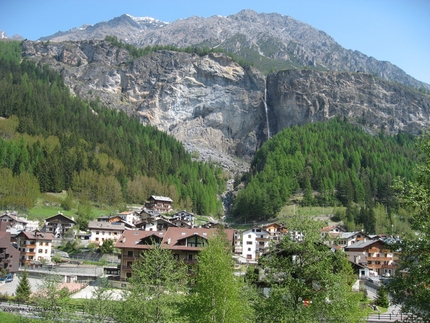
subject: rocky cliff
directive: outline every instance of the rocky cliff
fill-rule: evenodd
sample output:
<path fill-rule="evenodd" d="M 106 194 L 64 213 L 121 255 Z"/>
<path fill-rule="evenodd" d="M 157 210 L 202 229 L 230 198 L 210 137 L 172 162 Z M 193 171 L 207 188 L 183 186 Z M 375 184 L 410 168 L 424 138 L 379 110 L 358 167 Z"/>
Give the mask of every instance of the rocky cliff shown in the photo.
<path fill-rule="evenodd" d="M 394 134 L 400 131 L 418 134 L 425 128 L 429 127 L 430 97 L 403 85 L 385 81 L 368 74 L 340 72 L 319 72 L 307 70 L 289 70 L 270 74 L 267 80 L 267 89 L 270 131 L 276 133 L 287 127 L 304 124 L 310 122 L 323 121 L 336 116 L 346 117 L 350 122 L 358 124 L 371 133 L 375 134 L 382 130 Z"/>
<path fill-rule="evenodd" d="M 160 51 L 132 60 L 128 51 L 104 41 L 93 41 L 50 43 L 31 42 L 25 41 L 23 45 L 23 55 L 42 64 L 48 64 L 61 73 L 72 92 L 84 98 L 97 99 L 114 109 L 122 109 L 139 118 L 145 124 L 153 125 L 182 141 L 187 150 L 197 153 L 201 159 L 220 161 L 227 169 L 244 170 L 245 165 L 238 160 L 249 161 L 263 142 L 286 127 L 324 120 L 337 116 L 343 116 L 373 133 L 377 133 L 383 129 L 391 134 L 400 131 L 416 133 L 429 126 L 430 97 L 403 85 L 385 81 L 368 74 L 341 72 L 320 72 L 309 70 L 289 70 L 271 73 L 266 79 L 259 71 L 252 67 L 242 67 L 224 54 L 211 54 L 204 56 L 172 51 Z"/>
<path fill-rule="evenodd" d="M 201 57 L 194 54 L 169 51 L 162 51 L 132 60 L 128 52 L 103 41 L 85 41 L 44 44 L 24 41 L 23 51 L 25 56 L 43 64 L 48 64 L 61 73 L 72 92 L 84 98 L 93 99 L 97 98 L 111 108 L 126 110 L 129 114 L 138 117 L 145 124 L 153 125 L 181 140 L 189 151 L 197 151 L 201 158 L 224 162 L 228 168 L 237 168 L 241 166 L 237 159 L 227 157 L 236 156 L 246 161 L 251 159 L 255 151 L 266 139 L 266 118 L 264 103 L 265 78 L 259 71 L 251 67 L 242 67 L 223 54 L 212 54 Z"/>

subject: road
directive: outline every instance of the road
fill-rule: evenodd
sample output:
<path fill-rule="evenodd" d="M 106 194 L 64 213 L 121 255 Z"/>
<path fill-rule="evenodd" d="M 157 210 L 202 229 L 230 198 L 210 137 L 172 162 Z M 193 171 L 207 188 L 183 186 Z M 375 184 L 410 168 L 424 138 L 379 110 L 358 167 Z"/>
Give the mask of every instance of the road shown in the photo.
<path fill-rule="evenodd" d="M 14 295 L 19 282 L 19 278 L 15 275 L 14 279 L 12 282 L 6 283 L 0 283 L 0 293 L 5 294 L 6 292 L 9 296 Z M 30 287 L 32 292 L 36 292 L 39 289 L 43 282 L 43 280 L 34 278 L 29 278 Z"/>

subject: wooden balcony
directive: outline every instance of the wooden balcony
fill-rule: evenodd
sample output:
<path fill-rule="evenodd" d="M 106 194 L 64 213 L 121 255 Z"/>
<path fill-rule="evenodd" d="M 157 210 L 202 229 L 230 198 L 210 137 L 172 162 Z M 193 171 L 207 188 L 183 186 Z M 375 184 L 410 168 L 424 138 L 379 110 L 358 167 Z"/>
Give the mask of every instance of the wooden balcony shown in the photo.
<path fill-rule="evenodd" d="M 393 259 L 389 257 L 367 257 L 367 261 L 392 261 Z"/>
<path fill-rule="evenodd" d="M 18 246 L 22 248 L 36 249 L 36 245 L 35 243 L 33 244 L 28 244 L 22 243 Z"/>
<path fill-rule="evenodd" d="M 367 267 L 371 269 L 381 269 L 383 265 L 381 264 L 367 264 Z"/>
<path fill-rule="evenodd" d="M 259 242 L 264 242 L 269 241 L 269 238 L 256 238 L 256 241 Z"/>
<path fill-rule="evenodd" d="M 121 270 L 131 271 L 132 270 L 132 266 L 122 265 L 121 268 Z"/>
<path fill-rule="evenodd" d="M 379 248 L 371 247 L 373 248 L 368 249 L 367 252 L 370 253 L 377 253 L 381 252 Z"/>
<path fill-rule="evenodd" d="M 193 265 L 197 263 L 197 259 L 185 259 L 183 260 L 185 264 L 189 264 Z"/>
<path fill-rule="evenodd" d="M 126 255 L 122 256 L 122 259 L 126 261 L 129 260 L 127 261 L 132 261 L 136 259 L 136 257 L 132 256 L 131 256 Z"/>

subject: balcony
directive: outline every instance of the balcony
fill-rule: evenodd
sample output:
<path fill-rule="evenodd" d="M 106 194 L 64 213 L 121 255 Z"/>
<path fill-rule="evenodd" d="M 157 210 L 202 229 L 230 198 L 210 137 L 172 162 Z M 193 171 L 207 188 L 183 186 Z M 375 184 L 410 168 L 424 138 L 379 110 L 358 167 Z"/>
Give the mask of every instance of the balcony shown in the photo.
<path fill-rule="evenodd" d="M 124 260 L 132 261 L 136 259 L 136 257 L 127 255 L 125 255 L 122 257 L 123 259 Z"/>
<path fill-rule="evenodd" d="M 33 244 L 20 243 L 22 244 L 18 245 L 22 248 L 35 249 L 36 249 L 36 245 L 35 243 Z"/>
<path fill-rule="evenodd" d="M 367 261 L 392 261 L 393 259 L 389 257 L 367 257 Z"/>
<path fill-rule="evenodd" d="M 131 271 L 132 270 L 132 266 L 123 265 L 122 267 L 121 265 L 121 270 Z"/>
<path fill-rule="evenodd" d="M 381 264 L 367 264 L 367 267 L 371 269 L 381 269 L 383 265 Z"/>
<path fill-rule="evenodd" d="M 243 249 L 241 246 L 239 247 L 235 247 L 234 250 L 236 253 L 241 253 Z"/>
<path fill-rule="evenodd" d="M 197 263 L 197 259 L 185 259 L 183 260 L 185 264 L 192 264 L 192 265 Z"/>
<path fill-rule="evenodd" d="M 371 253 L 377 253 L 381 252 L 379 248 L 378 248 L 373 247 L 369 249 L 366 251 L 370 254 Z"/>

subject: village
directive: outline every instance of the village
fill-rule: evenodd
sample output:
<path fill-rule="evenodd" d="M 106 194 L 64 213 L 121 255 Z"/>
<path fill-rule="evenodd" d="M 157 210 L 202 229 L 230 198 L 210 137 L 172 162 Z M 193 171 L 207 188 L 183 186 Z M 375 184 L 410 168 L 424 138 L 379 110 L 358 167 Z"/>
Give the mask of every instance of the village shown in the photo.
<path fill-rule="evenodd" d="M 30 221 L 21 217 L 15 212 L 6 212 L 0 216 L 0 267 L 3 273 L 13 277 L 26 270 L 34 277 L 40 277 L 50 272 L 61 275 L 64 283 L 85 285 L 99 277 L 108 277 L 112 287 L 123 288 L 127 287 L 127 281 L 132 275 L 133 263 L 140 258 L 141 253 L 157 244 L 172 251 L 174 258 L 187 264 L 195 264 L 198 260 L 198 254 L 207 244 L 209 238 L 218 230 L 223 229 L 229 242 L 239 275 L 244 273 L 243 268 L 257 265 L 259 258 L 263 256 L 285 236 L 299 242 L 303 237 L 301 233 L 276 222 L 253 226 L 242 230 L 228 228 L 222 223 L 215 220 L 197 224 L 195 214 L 183 210 L 176 213 L 173 209 L 173 201 L 168 197 L 152 195 L 140 210 L 122 212 L 116 215 L 101 216 L 96 220 L 90 221 L 86 232 L 74 232 L 76 222 L 60 212 L 44 220 L 42 228 L 37 221 Z M 357 277 L 356 289 L 365 288 L 375 293 L 380 282 L 393 276 L 396 272 L 398 255 L 389 248 L 395 239 L 384 235 L 368 235 L 362 232 L 346 232 L 341 225 L 321 227 L 320 233 L 326 244 L 333 252 L 343 250 L 347 255 Z M 104 266 L 85 265 L 78 261 L 71 261 L 68 255 L 57 250 L 67 237 L 81 241 L 83 246 L 93 243 L 99 246 L 111 239 L 119 254 L 110 257 L 111 261 Z M 6 283 L 4 274 L 1 283 Z"/>

